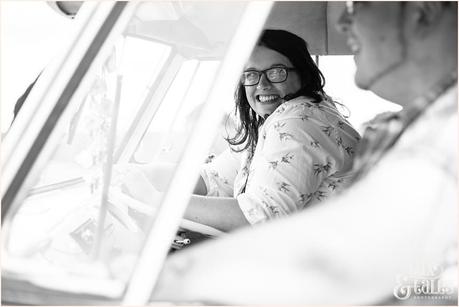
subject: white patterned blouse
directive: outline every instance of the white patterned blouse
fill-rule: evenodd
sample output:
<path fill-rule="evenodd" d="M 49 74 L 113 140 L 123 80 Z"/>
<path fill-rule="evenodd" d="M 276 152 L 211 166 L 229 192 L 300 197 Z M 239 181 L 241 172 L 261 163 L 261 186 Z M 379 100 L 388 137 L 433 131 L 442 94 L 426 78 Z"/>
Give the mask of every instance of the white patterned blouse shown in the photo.
<path fill-rule="evenodd" d="M 258 142 L 253 155 L 248 151 L 236 153 L 228 149 L 212 161 L 204 166 L 201 172 L 201 176 L 206 184 L 208 196 L 235 197 L 247 220 L 252 224 L 260 223 L 270 219 L 290 214 L 325 199 L 338 190 L 350 176 L 349 171 L 352 166 L 353 154 L 360 136 L 341 114 L 337 110 L 333 102 L 327 98 L 317 104 L 305 97 L 299 97 L 283 103 L 268 117 L 260 128 Z"/>

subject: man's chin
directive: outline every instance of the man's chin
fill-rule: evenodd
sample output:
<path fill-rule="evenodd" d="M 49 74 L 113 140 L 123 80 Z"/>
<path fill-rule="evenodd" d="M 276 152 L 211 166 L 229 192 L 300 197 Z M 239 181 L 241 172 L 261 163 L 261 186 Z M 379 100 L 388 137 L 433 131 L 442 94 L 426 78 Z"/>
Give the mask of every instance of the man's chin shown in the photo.
<path fill-rule="evenodd" d="M 382 79 L 382 78 L 375 80 L 371 80 L 370 78 L 366 79 L 357 79 L 356 75 L 355 80 L 356 86 L 363 90 L 366 90 L 370 91 L 377 96 L 383 99 L 391 102 L 397 104 L 402 105 L 404 104 L 401 97 L 398 92 L 394 90 L 394 85 L 389 83 L 390 81 L 387 79 Z"/>
<path fill-rule="evenodd" d="M 354 81 L 357 87 L 363 90 L 369 90 L 370 88 L 370 78 L 363 76 L 357 71 L 354 77 Z"/>

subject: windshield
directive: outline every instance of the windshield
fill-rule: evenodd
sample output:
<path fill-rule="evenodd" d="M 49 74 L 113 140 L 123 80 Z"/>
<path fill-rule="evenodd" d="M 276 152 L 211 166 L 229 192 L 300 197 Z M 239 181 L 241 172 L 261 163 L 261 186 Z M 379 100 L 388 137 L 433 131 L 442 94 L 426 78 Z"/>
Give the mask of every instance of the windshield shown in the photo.
<path fill-rule="evenodd" d="M 43 286 L 68 291 L 119 297 L 126 287 L 150 230 L 154 225 L 172 179 L 196 130 L 196 126 L 210 98 L 212 86 L 220 82 L 227 98 L 212 102 L 216 107 L 216 129 L 209 129 L 204 153 L 194 157 L 196 164 L 203 163 L 207 154 L 222 152 L 221 143 L 211 141 L 225 129 L 225 113 L 229 112 L 233 90 L 241 68 L 234 69 L 235 73 L 222 75 L 222 64 L 247 6 L 244 2 L 213 3 L 212 2 L 148 2 L 129 5 L 127 11 L 132 10 L 130 17 L 122 14 L 112 33 L 100 47 L 98 55 L 76 89 L 62 117 L 53 128 L 41 154 L 49 151 L 49 156 L 38 171 L 31 171 L 23 188 L 23 197 L 17 196 L 6 220 L 7 236 L 3 246 L 5 259 L 2 276 L 17 276 Z M 38 97 L 41 88 L 46 86 L 47 76 L 55 73 L 68 58 L 49 66 L 38 79 L 23 110 L 9 133 L 11 137 L 24 126 L 21 122 L 33 117 L 35 110 L 27 104 L 35 103 L 37 110 L 52 109 L 52 102 L 46 103 Z M 162 181 L 163 190 L 147 199 L 136 197 L 131 189 L 143 189 L 142 180 L 147 180 L 139 167 L 145 164 L 167 165 L 171 175 L 163 177 L 158 173 L 156 177 Z M 220 231 L 188 221 L 181 221 L 179 213 L 175 219 L 180 228 L 201 232 L 209 237 L 219 235 Z M 97 17 L 105 5 L 85 4 L 82 8 L 88 21 Z M 185 178 L 191 188 L 198 175 L 197 171 L 187 170 Z M 85 281 L 78 283 L 62 283 L 68 276 Z M 248 53 L 256 36 L 245 38 Z M 189 193 L 185 189 L 177 201 L 185 202 Z M 123 183 L 127 179 L 136 177 L 130 187 Z M 242 54 L 239 61 L 232 64 L 241 66 L 246 55 Z M 123 28 L 117 29 L 124 18 L 129 18 Z M 174 240 L 169 240 L 169 249 L 174 247 Z M 224 17 L 228 22 L 217 22 Z M 83 30 L 89 23 L 83 23 Z"/>

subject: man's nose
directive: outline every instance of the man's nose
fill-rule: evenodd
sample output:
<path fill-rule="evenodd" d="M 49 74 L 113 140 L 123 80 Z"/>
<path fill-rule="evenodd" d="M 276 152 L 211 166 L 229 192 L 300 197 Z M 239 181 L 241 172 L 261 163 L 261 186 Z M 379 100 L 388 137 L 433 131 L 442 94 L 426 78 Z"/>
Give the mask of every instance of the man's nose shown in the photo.
<path fill-rule="evenodd" d="M 272 84 L 271 83 L 268 79 L 267 80 L 266 74 L 262 73 L 260 77 L 259 83 L 257 84 L 257 88 L 262 89 L 270 88 Z"/>
<path fill-rule="evenodd" d="M 351 24 L 352 22 L 352 18 L 345 8 L 343 11 L 340 16 L 336 23 L 335 28 L 336 26 L 337 31 L 344 33 L 348 32 Z"/>

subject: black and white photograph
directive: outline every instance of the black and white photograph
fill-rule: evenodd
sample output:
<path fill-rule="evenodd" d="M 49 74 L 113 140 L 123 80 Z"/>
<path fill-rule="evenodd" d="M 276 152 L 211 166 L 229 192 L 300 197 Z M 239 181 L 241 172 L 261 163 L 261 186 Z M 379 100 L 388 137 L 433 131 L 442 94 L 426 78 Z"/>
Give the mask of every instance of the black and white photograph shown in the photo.
<path fill-rule="evenodd" d="M 1 305 L 94 306 L 192 305 L 197 306 L 289 305 L 444 306 L 458 305 L 458 98 L 457 87 L 458 33 L 457 1 L 223 1 L 219 0 L 85 1 L 0 0 L 1 246 Z"/>

